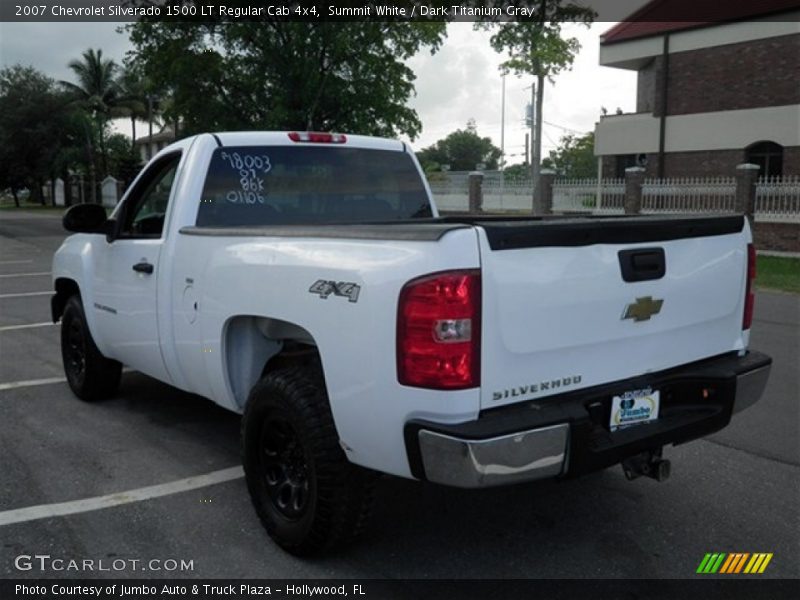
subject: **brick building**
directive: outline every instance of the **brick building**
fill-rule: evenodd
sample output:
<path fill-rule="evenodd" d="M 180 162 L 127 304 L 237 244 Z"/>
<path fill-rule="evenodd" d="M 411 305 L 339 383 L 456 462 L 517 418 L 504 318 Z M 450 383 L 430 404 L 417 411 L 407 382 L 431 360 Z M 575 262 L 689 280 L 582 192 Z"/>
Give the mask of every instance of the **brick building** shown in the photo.
<path fill-rule="evenodd" d="M 764 175 L 800 175 L 800 11 L 796 0 L 763 0 L 747 4 L 735 1 L 717 3 L 713 22 L 668 22 L 665 17 L 666 0 L 654 0 L 601 36 L 600 65 L 634 70 L 638 73 L 636 113 L 603 116 L 597 124 L 595 154 L 601 158 L 602 177 L 622 177 L 627 166 L 644 166 L 649 177 L 703 176 L 732 175 L 736 165 L 745 162 L 759 164 Z M 669 0 L 669 10 L 680 10 L 679 4 L 691 5 L 691 0 Z"/>

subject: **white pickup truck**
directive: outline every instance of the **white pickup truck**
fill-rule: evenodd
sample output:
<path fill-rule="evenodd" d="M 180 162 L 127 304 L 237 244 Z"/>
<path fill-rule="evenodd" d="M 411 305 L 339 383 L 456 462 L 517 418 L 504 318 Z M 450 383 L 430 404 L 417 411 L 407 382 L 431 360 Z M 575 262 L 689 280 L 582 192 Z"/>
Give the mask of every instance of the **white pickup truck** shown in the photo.
<path fill-rule="evenodd" d="M 257 513 L 274 540 L 291 553 L 308 554 L 347 540 L 360 531 L 369 510 L 375 472 L 468 488 L 573 476 L 621 463 L 628 478 L 646 475 L 662 480 L 670 473 L 661 448 L 703 437 L 728 425 L 732 415 L 757 401 L 767 381 L 772 359 L 748 349 L 754 295 L 755 258 L 748 221 L 744 216 L 533 217 L 439 216 L 413 152 L 403 142 L 357 136 L 301 132 L 199 134 L 165 148 L 145 167 L 110 217 L 97 205 L 74 205 L 64 216 L 64 226 L 72 232 L 54 256 L 52 318 L 62 321 L 62 353 L 68 383 L 77 396 L 90 402 L 114 394 L 124 365 L 243 414 L 241 443 L 246 480 Z"/>

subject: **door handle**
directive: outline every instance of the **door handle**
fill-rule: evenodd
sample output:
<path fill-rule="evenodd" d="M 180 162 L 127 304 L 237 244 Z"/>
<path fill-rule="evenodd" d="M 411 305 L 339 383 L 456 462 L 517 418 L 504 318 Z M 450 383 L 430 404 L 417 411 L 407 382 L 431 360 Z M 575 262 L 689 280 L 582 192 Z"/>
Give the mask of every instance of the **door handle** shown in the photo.
<path fill-rule="evenodd" d="M 132 267 L 134 271 L 147 274 L 152 274 L 154 270 L 154 266 L 146 261 L 143 261 L 136 264 Z"/>
<path fill-rule="evenodd" d="M 618 253 L 622 276 L 624 281 L 632 282 L 662 279 L 666 272 L 666 262 L 664 249 L 660 247 L 653 248 L 645 248 L 626 250 L 621 251 Z"/>

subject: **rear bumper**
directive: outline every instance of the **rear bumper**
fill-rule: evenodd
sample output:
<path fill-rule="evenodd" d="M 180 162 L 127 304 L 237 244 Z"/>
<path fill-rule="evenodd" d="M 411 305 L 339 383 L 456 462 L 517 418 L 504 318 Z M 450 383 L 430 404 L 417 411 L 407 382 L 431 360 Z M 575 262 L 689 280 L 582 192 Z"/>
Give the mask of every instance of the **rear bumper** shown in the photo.
<path fill-rule="evenodd" d="M 753 405 L 760 397 L 768 380 L 772 359 L 755 351 L 744 356 L 726 355 L 662 372 L 483 412 L 478 420 L 454 425 L 445 425 L 419 420 L 410 421 L 405 428 L 406 447 L 412 472 L 417 478 L 456 487 L 473 488 L 501 485 L 552 477 L 574 476 L 610 466 L 642 452 L 699 438 L 724 428 L 733 414 Z M 608 426 L 613 395 L 648 386 L 661 390 L 661 406 L 658 420 L 611 432 Z"/>

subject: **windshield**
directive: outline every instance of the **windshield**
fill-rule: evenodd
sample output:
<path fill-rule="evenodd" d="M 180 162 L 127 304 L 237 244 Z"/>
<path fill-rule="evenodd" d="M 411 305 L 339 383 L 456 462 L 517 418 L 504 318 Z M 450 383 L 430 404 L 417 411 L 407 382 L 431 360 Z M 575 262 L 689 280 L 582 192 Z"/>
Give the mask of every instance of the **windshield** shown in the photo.
<path fill-rule="evenodd" d="M 198 211 L 197 225 L 207 227 L 251 226 L 293 224 L 356 223 L 402 220 L 432 217 L 430 204 L 420 176 L 410 156 L 404 152 L 327 146 L 222 147 L 215 150 L 208 171 Z"/>

